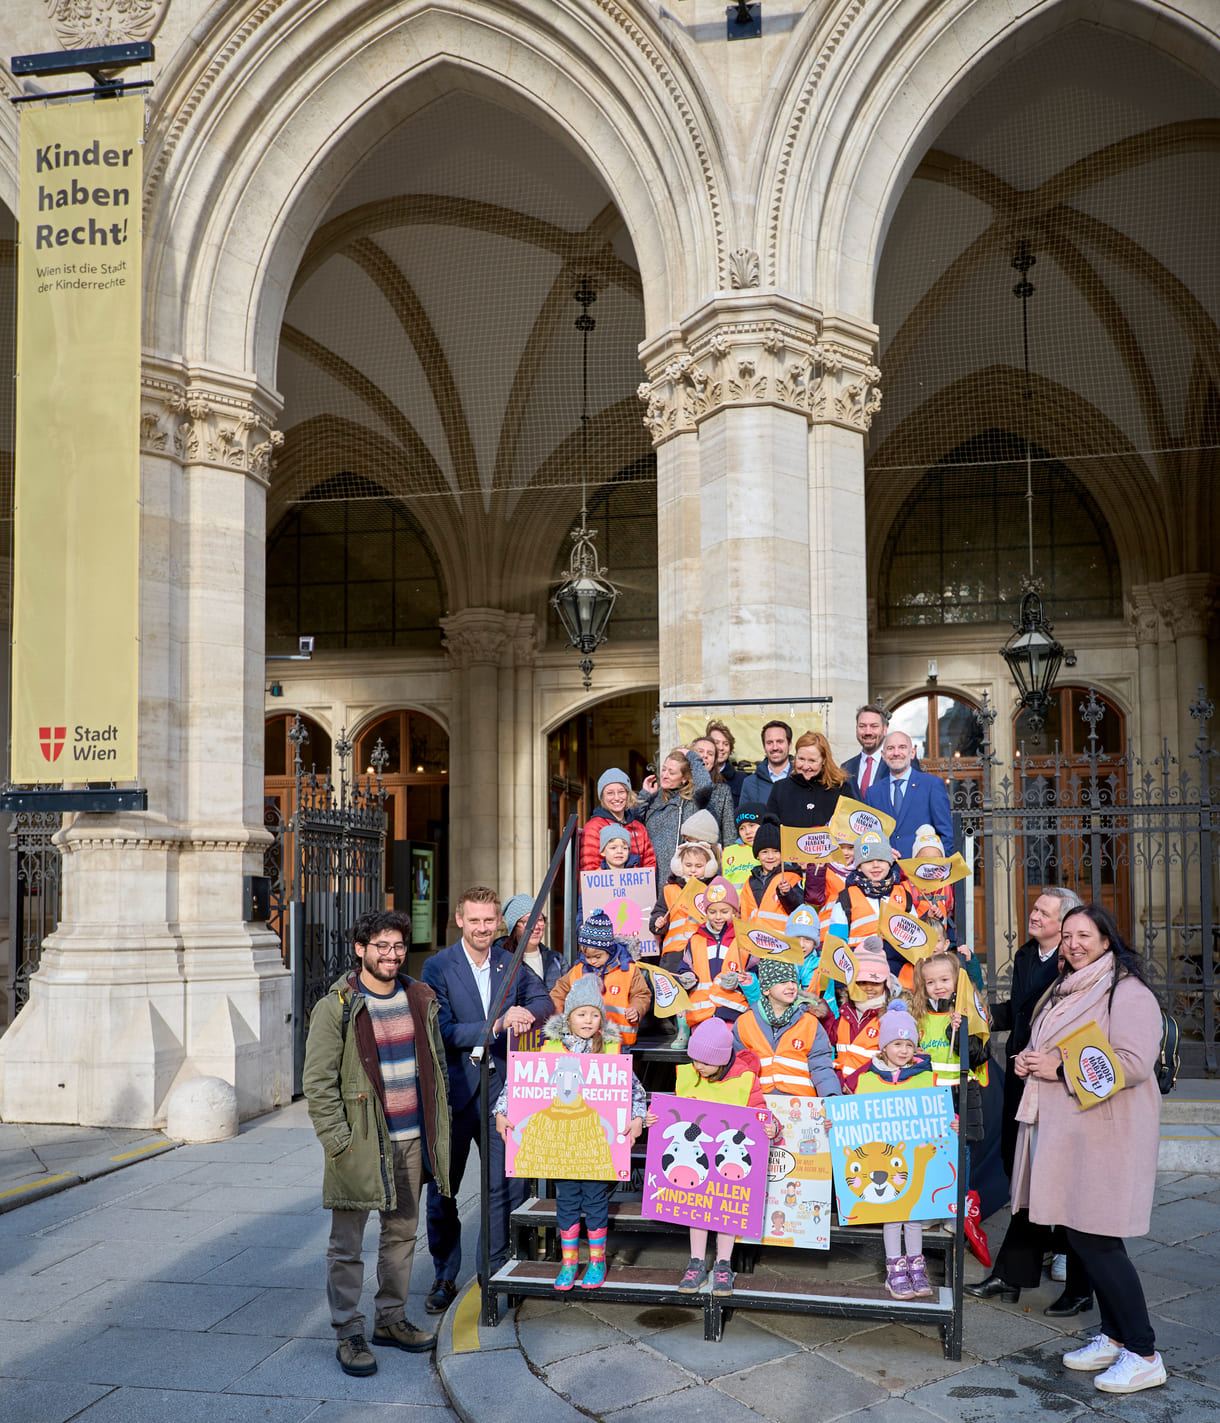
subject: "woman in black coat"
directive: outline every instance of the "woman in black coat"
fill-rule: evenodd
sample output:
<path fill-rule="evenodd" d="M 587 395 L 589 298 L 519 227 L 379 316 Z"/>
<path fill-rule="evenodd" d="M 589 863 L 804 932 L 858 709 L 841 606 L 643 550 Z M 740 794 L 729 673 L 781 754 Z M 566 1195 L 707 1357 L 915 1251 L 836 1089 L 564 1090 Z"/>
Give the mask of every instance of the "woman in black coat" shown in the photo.
<path fill-rule="evenodd" d="M 773 785 L 767 804 L 768 812 L 777 816 L 781 825 L 799 828 L 823 827 L 829 823 L 843 795 L 856 798 L 855 786 L 849 774 L 834 762 L 827 739 L 819 732 L 806 732 L 795 743 L 792 766 L 789 776 Z"/>

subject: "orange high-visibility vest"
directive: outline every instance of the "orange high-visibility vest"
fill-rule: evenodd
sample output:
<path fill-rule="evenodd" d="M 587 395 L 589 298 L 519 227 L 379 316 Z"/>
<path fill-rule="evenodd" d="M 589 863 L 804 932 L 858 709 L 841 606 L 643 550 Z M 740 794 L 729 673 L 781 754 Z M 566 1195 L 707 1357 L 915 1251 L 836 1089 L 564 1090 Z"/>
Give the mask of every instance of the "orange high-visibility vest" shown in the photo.
<path fill-rule="evenodd" d="M 685 885 L 666 884 L 663 889 L 663 895 L 666 902 L 669 918 L 661 945 L 661 953 L 680 952 L 685 948 L 688 940 L 696 927 L 700 925 L 699 919 L 684 906 L 679 909 L 675 908 L 685 888 Z"/>
<path fill-rule="evenodd" d="M 821 934 L 821 943 L 824 944 L 834 906 L 845 887 L 847 869 L 827 866 L 825 885 L 826 896 L 822 907 L 817 910 Z"/>
<path fill-rule="evenodd" d="M 818 1096 L 808 1069 L 808 1053 L 818 1028 L 817 1019 L 808 1013 L 802 1014 L 784 1029 L 774 1046 L 758 1019 L 756 1009 L 741 1016 L 736 1025 L 737 1033 L 744 1047 L 756 1053 L 761 1065 L 760 1085 L 764 1094 L 774 1092 L 792 1096 Z"/>
<path fill-rule="evenodd" d="M 872 1014 L 859 1028 L 854 1037 L 845 1013 L 840 1015 L 837 1026 L 835 1059 L 834 1066 L 846 1091 L 854 1092 L 856 1075 L 871 1062 L 879 1049 L 880 1011 Z"/>
<path fill-rule="evenodd" d="M 901 883 L 894 886 L 888 895 L 873 899 L 853 884 L 841 892 L 837 901 L 842 908 L 848 921 L 848 946 L 854 950 L 868 936 L 880 933 L 880 906 L 883 900 L 898 912 L 921 916 L 928 911 L 927 901 L 911 892 L 906 885 Z"/>
<path fill-rule="evenodd" d="M 687 947 L 693 970 L 698 980 L 696 987 L 689 992 L 691 1006 L 685 1015 L 687 1023 L 692 1027 L 712 1017 L 718 1007 L 729 1008 L 741 1014 L 749 1006 L 743 991 L 724 989 L 712 980 L 707 940 L 703 926 L 699 926 L 691 935 Z M 731 970 L 746 974 L 748 954 L 741 951 L 735 943 L 730 941 L 723 955 L 722 971 Z"/>
<path fill-rule="evenodd" d="M 599 976 L 604 1006 L 607 1019 L 614 1023 L 619 1032 L 620 1040 L 624 1047 L 631 1047 L 637 1038 L 638 1026 L 629 1022 L 626 1016 L 629 1005 L 629 992 L 634 968 L 630 970 L 614 968 Z M 569 985 L 585 973 L 585 965 L 578 964 L 570 971 Z"/>
<path fill-rule="evenodd" d="M 739 916 L 742 920 L 757 919 L 763 921 L 773 933 L 783 934 L 789 914 L 778 899 L 778 889 L 781 884 L 786 889 L 794 887 L 795 881 L 781 869 L 767 884 L 761 902 L 757 902 L 749 882 L 743 885 L 739 893 L 740 904 Z"/>

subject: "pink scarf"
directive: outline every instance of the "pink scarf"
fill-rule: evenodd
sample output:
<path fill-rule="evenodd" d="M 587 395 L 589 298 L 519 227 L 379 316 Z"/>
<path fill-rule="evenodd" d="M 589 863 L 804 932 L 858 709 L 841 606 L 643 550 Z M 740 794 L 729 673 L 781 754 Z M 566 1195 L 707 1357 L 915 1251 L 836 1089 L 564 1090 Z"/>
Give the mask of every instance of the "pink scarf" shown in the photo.
<path fill-rule="evenodd" d="M 1035 1013 L 1029 1049 L 1047 1053 L 1061 1040 L 1091 1021 L 1096 1021 L 1104 1033 L 1108 1028 L 1108 998 L 1114 978 L 1115 962 L 1112 951 L 1107 951 L 1090 964 L 1073 972 L 1060 984 L 1048 991 Z M 1016 1120 L 1032 1125 L 1037 1122 L 1040 1078 L 1027 1076 Z"/>

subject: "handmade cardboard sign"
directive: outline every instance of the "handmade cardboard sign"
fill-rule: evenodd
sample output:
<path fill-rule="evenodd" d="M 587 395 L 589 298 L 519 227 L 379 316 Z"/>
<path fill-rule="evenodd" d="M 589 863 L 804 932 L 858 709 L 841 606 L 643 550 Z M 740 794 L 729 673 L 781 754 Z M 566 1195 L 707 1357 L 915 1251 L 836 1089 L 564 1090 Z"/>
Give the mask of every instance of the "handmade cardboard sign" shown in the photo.
<path fill-rule="evenodd" d="M 796 1097 L 785 1099 L 775 1094 L 770 1100 L 781 1125 L 780 1134 L 770 1146 L 767 1165 L 767 1190 L 761 1244 L 817 1249 L 830 1249 L 831 1164 L 824 1102 L 820 1098 Z"/>
<path fill-rule="evenodd" d="M 828 827 L 812 829 L 785 826 L 781 828 L 781 847 L 784 863 L 817 864 L 828 862 L 839 856 L 839 846 Z"/>
<path fill-rule="evenodd" d="M 506 1174 L 510 1177 L 617 1181 L 629 1178 L 632 1060 L 628 1054 L 535 1052 L 509 1054 L 508 1067 Z"/>
<path fill-rule="evenodd" d="M 820 972 L 828 979 L 850 986 L 857 976 L 857 966 L 855 956 L 844 940 L 829 935 L 822 951 L 819 967 Z"/>
<path fill-rule="evenodd" d="M 1063 1055 L 1065 1076 L 1082 1109 L 1088 1109 L 1111 1097 L 1125 1086 L 1125 1079 L 1121 1064 L 1113 1048 L 1096 1022 L 1091 1021 L 1055 1044 Z"/>
<path fill-rule="evenodd" d="M 762 960 L 769 960 L 803 964 L 805 956 L 804 950 L 788 936 L 776 934 L 766 922 L 756 919 L 744 920 L 734 919 L 734 942 L 738 947 Z"/>
<path fill-rule="evenodd" d="M 922 889 L 929 890 L 942 889 L 968 877 L 971 872 L 961 854 L 955 853 L 947 858 L 915 858 L 898 861 L 907 878 Z"/>
<path fill-rule="evenodd" d="M 640 961 L 637 966 L 647 978 L 653 993 L 654 1002 L 653 1009 L 654 1015 L 659 1018 L 670 1017 L 685 1013 L 691 1006 L 687 992 L 670 972 L 657 966 Z"/>
<path fill-rule="evenodd" d="M 911 914 L 895 910 L 885 901 L 881 901 L 880 930 L 883 937 L 891 944 L 911 963 L 930 956 L 934 952 L 937 940 L 937 933 L 934 925 Z"/>
<path fill-rule="evenodd" d="M 957 1143 L 951 1089 L 947 1087 L 882 1090 L 825 1099 L 826 1114 L 831 1124 L 830 1151 L 840 1224 L 853 1226 L 893 1221 L 942 1219 L 955 1212 Z"/>
<path fill-rule="evenodd" d="M 987 1042 L 990 1036 L 990 1030 L 985 1003 L 978 991 L 971 982 L 966 971 L 963 967 L 959 970 L 955 1009 L 967 1024 L 967 1036 L 976 1036 Z"/>
<path fill-rule="evenodd" d="M 836 841 L 849 842 L 870 831 L 888 838 L 896 822 L 892 816 L 848 797 L 842 797 L 838 802 L 829 828 Z"/>
<path fill-rule="evenodd" d="M 705 922 L 706 896 L 707 883 L 702 880 L 694 878 L 688 880 L 671 913 L 671 917 L 680 908 L 685 910 L 699 923 Z"/>
<path fill-rule="evenodd" d="M 649 1130 L 641 1213 L 643 1217 L 732 1234 L 757 1237 L 760 1232 L 767 1190 L 768 1141 L 764 1129 L 768 1111 L 654 1093 L 650 1109 L 659 1119 Z"/>
<path fill-rule="evenodd" d="M 615 936 L 619 941 L 638 940 L 641 954 L 657 955 L 659 948 L 656 938 L 649 930 L 649 917 L 656 900 L 656 875 L 654 870 L 646 868 L 608 869 L 580 873 L 582 914 L 587 918 L 599 909 L 604 911 L 614 924 Z"/>

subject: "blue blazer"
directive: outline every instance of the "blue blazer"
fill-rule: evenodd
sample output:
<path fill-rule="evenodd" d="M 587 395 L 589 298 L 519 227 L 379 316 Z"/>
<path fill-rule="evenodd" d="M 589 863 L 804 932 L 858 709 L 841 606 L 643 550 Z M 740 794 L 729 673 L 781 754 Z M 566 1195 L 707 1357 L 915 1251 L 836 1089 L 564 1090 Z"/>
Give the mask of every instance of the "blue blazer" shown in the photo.
<path fill-rule="evenodd" d="M 908 782 L 903 803 L 890 839 L 897 858 L 910 858 L 915 833 L 921 824 L 931 824 L 942 841 L 946 855 L 953 854 L 952 819 L 948 792 L 941 778 L 913 769 Z M 864 803 L 889 815 L 893 815 L 891 799 L 893 787 L 892 779 L 888 775 L 869 786 Z"/>
<path fill-rule="evenodd" d="M 424 964 L 421 977 L 437 995 L 440 1031 L 445 1048 L 449 1081 L 449 1105 L 452 1112 L 460 1112 L 479 1092 L 479 1070 L 470 1060 L 470 1051 L 480 1042 L 486 1017 L 472 970 L 460 940 L 432 955 Z M 523 1006 L 541 1022 L 553 1012 L 551 1000 L 540 980 L 522 964 L 505 1006 Z M 513 955 L 493 945 L 490 951 L 491 973 L 491 1003 L 494 1007 Z M 502 1084 L 505 1075 L 508 1034 L 504 1034 L 492 1042 L 492 1079 Z"/>

